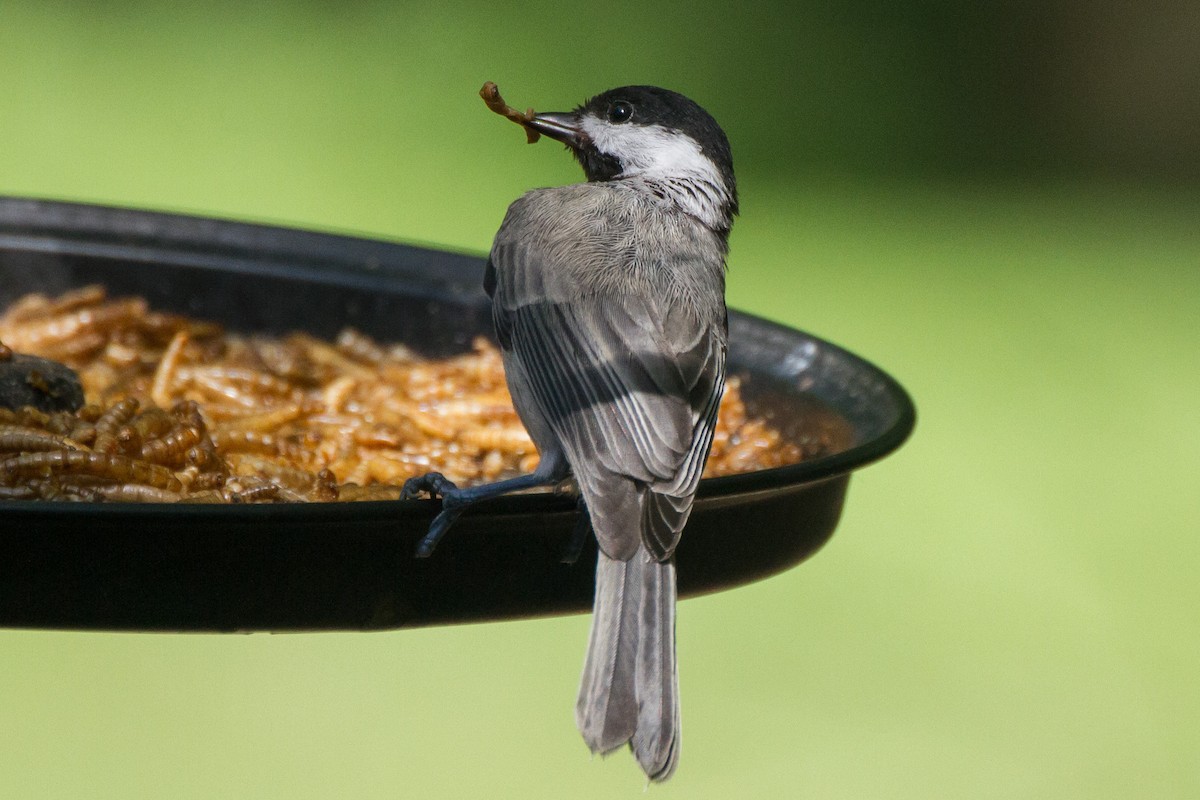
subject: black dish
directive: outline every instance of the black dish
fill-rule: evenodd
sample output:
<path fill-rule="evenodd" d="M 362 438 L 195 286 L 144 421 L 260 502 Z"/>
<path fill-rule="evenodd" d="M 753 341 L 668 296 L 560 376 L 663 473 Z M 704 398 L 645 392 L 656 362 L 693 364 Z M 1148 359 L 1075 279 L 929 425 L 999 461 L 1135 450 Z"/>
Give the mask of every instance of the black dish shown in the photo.
<path fill-rule="evenodd" d="M 574 523 L 574 504 L 567 498 L 545 494 L 502 497 L 466 512 L 428 560 L 411 555 L 438 506 L 429 501 L 214 506 L 0 502 L 0 626 L 75 629 L 209 631 L 379 629 L 524 617 L 587 610 L 592 600 L 595 542 L 573 566 L 559 563 Z M 0 309 L 31 290 L 51 293 L 102 282 L 113 296 L 138 293 L 160 308 L 218 320 L 234 330 L 277 332 L 299 329 L 328 338 L 348 324 L 385 341 L 402 341 L 432 356 L 459 352 L 481 333 L 490 335 L 490 314 L 481 288 L 482 258 L 379 241 L 199 218 L 56 202 L 0 198 Z M 687 596 L 727 588 L 774 574 L 806 559 L 830 537 L 839 519 L 851 471 L 893 452 L 909 435 L 916 419 L 910 398 L 894 380 L 867 362 L 827 342 L 735 311 L 731 316 L 731 374 L 742 375 L 747 403 L 794 437 L 818 427 L 840 431 L 845 448 L 793 466 L 703 481 L 677 556 L 680 594 Z"/>

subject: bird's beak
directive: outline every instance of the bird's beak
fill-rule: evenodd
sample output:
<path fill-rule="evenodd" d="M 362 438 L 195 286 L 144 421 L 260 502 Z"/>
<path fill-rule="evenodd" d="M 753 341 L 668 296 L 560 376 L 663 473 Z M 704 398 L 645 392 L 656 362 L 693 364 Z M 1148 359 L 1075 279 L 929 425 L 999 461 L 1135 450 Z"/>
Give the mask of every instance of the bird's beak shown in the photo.
<path fill-rule="evenodd" d="M 583 133 L 578 124 L 578 119 L 574 113 L 551 112 L 537 114 L 525 125 L 541 134 L 564 143 L 573 148 L 578 148 L 583 142 Z"/>

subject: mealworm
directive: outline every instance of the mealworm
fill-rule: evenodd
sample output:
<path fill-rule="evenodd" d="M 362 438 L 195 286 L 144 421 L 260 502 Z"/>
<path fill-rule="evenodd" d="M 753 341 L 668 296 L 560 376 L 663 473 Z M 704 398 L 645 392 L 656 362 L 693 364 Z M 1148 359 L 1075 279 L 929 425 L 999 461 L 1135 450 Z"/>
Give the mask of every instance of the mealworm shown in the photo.
<path fill-rule="evenodd" d="M 91 490 L 95 495 L 110 502 L 153 503 L 174 503 L 179 501 L 184 497 L 180 492 L 163 489 L 152 486 L 139 484 L 120 484 L 111 486 L 98 486 Z"/>
<path fill-rule="evenodd" d="M 92 451 L 70 450 L 25 453 L 0 459 L 0 483 L 12 484 L 15 480 L 25 478 L 46 478 L 58 474 L 81 474 L 110 479 L 123 483 L 139 483 L 179 492 L 183 486 L 168 468 L 119 455 Z"/>
<path fill-rule="evenodd" d="M 160 407 L 167 407 L 171 405 L 173 399 L 171 393 L 177 371 L 184 349 L 190 340 L 188 331 L 178 331 L 174 335 L 160 361 L 152 382 L 150 393 L 151 400 Z"/>
<path fill-rule="evenodd" d="M 222 428 L 212 432 L 212 441 L 219 452 L 251 452 L 277 454 L 279 450 L 279 442 L 277 437 L 272 433 L 255 430 L 242 430 L 226 428 Z"/>
<path fill-rule="evenodd" d="M 519 423 L 505 427 L 498 427 L 470 428 L 464 429 L 459 432 L 458 440 L 463 444 L 477 448 L 484 451 L 503 451 L 519 453 L 525 453 L 533 449 L 533 443 L 525 429 Z"/>
<path fill-rule="evenodd" d="M 534 117 L 534 112 L 532 108 L 523 113 L 511 107 L 502 99 L 497 86 L 494 82 L 489 81 L 484 83 L 480 91 L 480 95 L 489 109 L 498 114 L 518 124 L 522 125 L 526 132 L 527 142 L 531 144 L 537 142 L 540 137 L 540 133 L 528 125 Z"/>
<path fill-rule="evenodd" d="M 266 458 L 246 453 L 234 453 L 229 456 L 230 462 L 239 474 L 263 477 L 293 489 L 305 491 L 311 488 L 317 480 L 315 475 L 304 470 L 284 465 Z"/>
<path fill-rule="evenodd" d="M 93 449 L 102 452 L 111 452 L 117 448 L 116 434 L 120 427 L 124 426 L 136 413 L 140 405 L 139 399 L 133 398 L 128 398 L 115 404 L 102 414 L 95 424 L 96 437 Z"/>
<path fill-rule="evenodd" d="M 144 460 L 154 463 L 174 466 L 181 465 L 186 461 L 188 451 L 201 441 L 203 433 L 200 428 L 186 424 L 181 424 L 162 437 L 145 441 L 140 450 L 140 455 Z"/>
<path fill-rule="evenodd" d="M 83 446 L 63 435 L 39 429 L 15 425 L 0 424 L 0 452 L 47 451 L 66 449 L 76 450 L 83 449 Z"/>

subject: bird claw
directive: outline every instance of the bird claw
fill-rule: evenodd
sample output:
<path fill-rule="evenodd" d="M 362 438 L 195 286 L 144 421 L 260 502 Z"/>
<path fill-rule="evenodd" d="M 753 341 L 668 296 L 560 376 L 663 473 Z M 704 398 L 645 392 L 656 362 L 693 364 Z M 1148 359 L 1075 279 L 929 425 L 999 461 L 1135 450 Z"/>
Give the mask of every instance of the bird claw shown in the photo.
<path fill-rule="evenodd" d="M 431 524 L 426 534 L 418 544 L 415 553 L 416 558 L 426 558 L 431 555 L 441 539 L 465 509 L 465 505 L 455 504 L 449 507 L 444 507 Z"/>
<path fill-rule="evenodd" d="M 428 494 L 431 499 L 440 496 L 444 498 L 448 495 L 454 493 L 458 487 L 439 472 L 432 472 L 406 480 L 401 490 L 400 499 L 416 499 L 423 493 Z"/>
<path fill-rule="evenodd" d="M 550 476 L 536 472 L 486 485 L 460 489 L 440 473 L 432 472 L 407 480 L 401 490 L 401 499 L 414 499 L 425 493 L 432 498 L 441 497 L 441 511 L 434 519 L 426 535 L 417 546 L 416 557 L 426 557 L 431 555 L 438 542 L 459 516 L 473 503 L 507 493 L 545 485 L 551 482 L 557 474 Z M 585 532 L 591 528 L 587 525 Z"/>
<path fill-rule="evenodd" d="M 401 491 L 401 499 L 415 499 L 425 493 L 432 499 L 440 496 L 442 500 L 442 511 L 435 517 L 426 534 L 417 545 L 415 555 L 419 558 L 426 558 L 431 555 L 440 540 L 466 508 L 467 504 L 457 486 L 439 472 L 431 472 L 424 475 L 408 479 L 404 484 Z"/>

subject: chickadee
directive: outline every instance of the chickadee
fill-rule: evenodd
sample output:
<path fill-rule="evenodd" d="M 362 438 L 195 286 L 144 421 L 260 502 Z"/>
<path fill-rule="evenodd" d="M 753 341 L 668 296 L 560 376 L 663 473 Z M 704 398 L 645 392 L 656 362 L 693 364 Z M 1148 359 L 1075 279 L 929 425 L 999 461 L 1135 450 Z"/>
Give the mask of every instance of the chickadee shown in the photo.
<path fill-rule="evenodd" d="M 511 205 L 492 246 L 485 277 L 509 389 L 516 409 L 539 452 L 541 461 L 533 474 L 462 490 L 435 473 L 408 482 L 405 497 L 424 491 L 443 496 L 443 509 L 417 551 L 426 557 L 465 506 L 486 497 L 559 482 L 572 475 L 599 545 L 593 622 L 576 710 L 577 725 L 592 752 L 606 753 L 628 743 L 650 780 L 663 781 L 677 768 L 680 725 L 674 629 L 676 582 L 673 554 L 688 516 L 711 443 L 725 378 L 727 323 L 724 289 L 728 237 L 738 205 L 731 150 L 723 130 L 703 108 L 678 93 L 651 86 L 627 86 L 602 93 L 571 112 L 536 114 L 525 125 L 568 146 L 583 168 L 587 183 L 529 191 Z"/>

